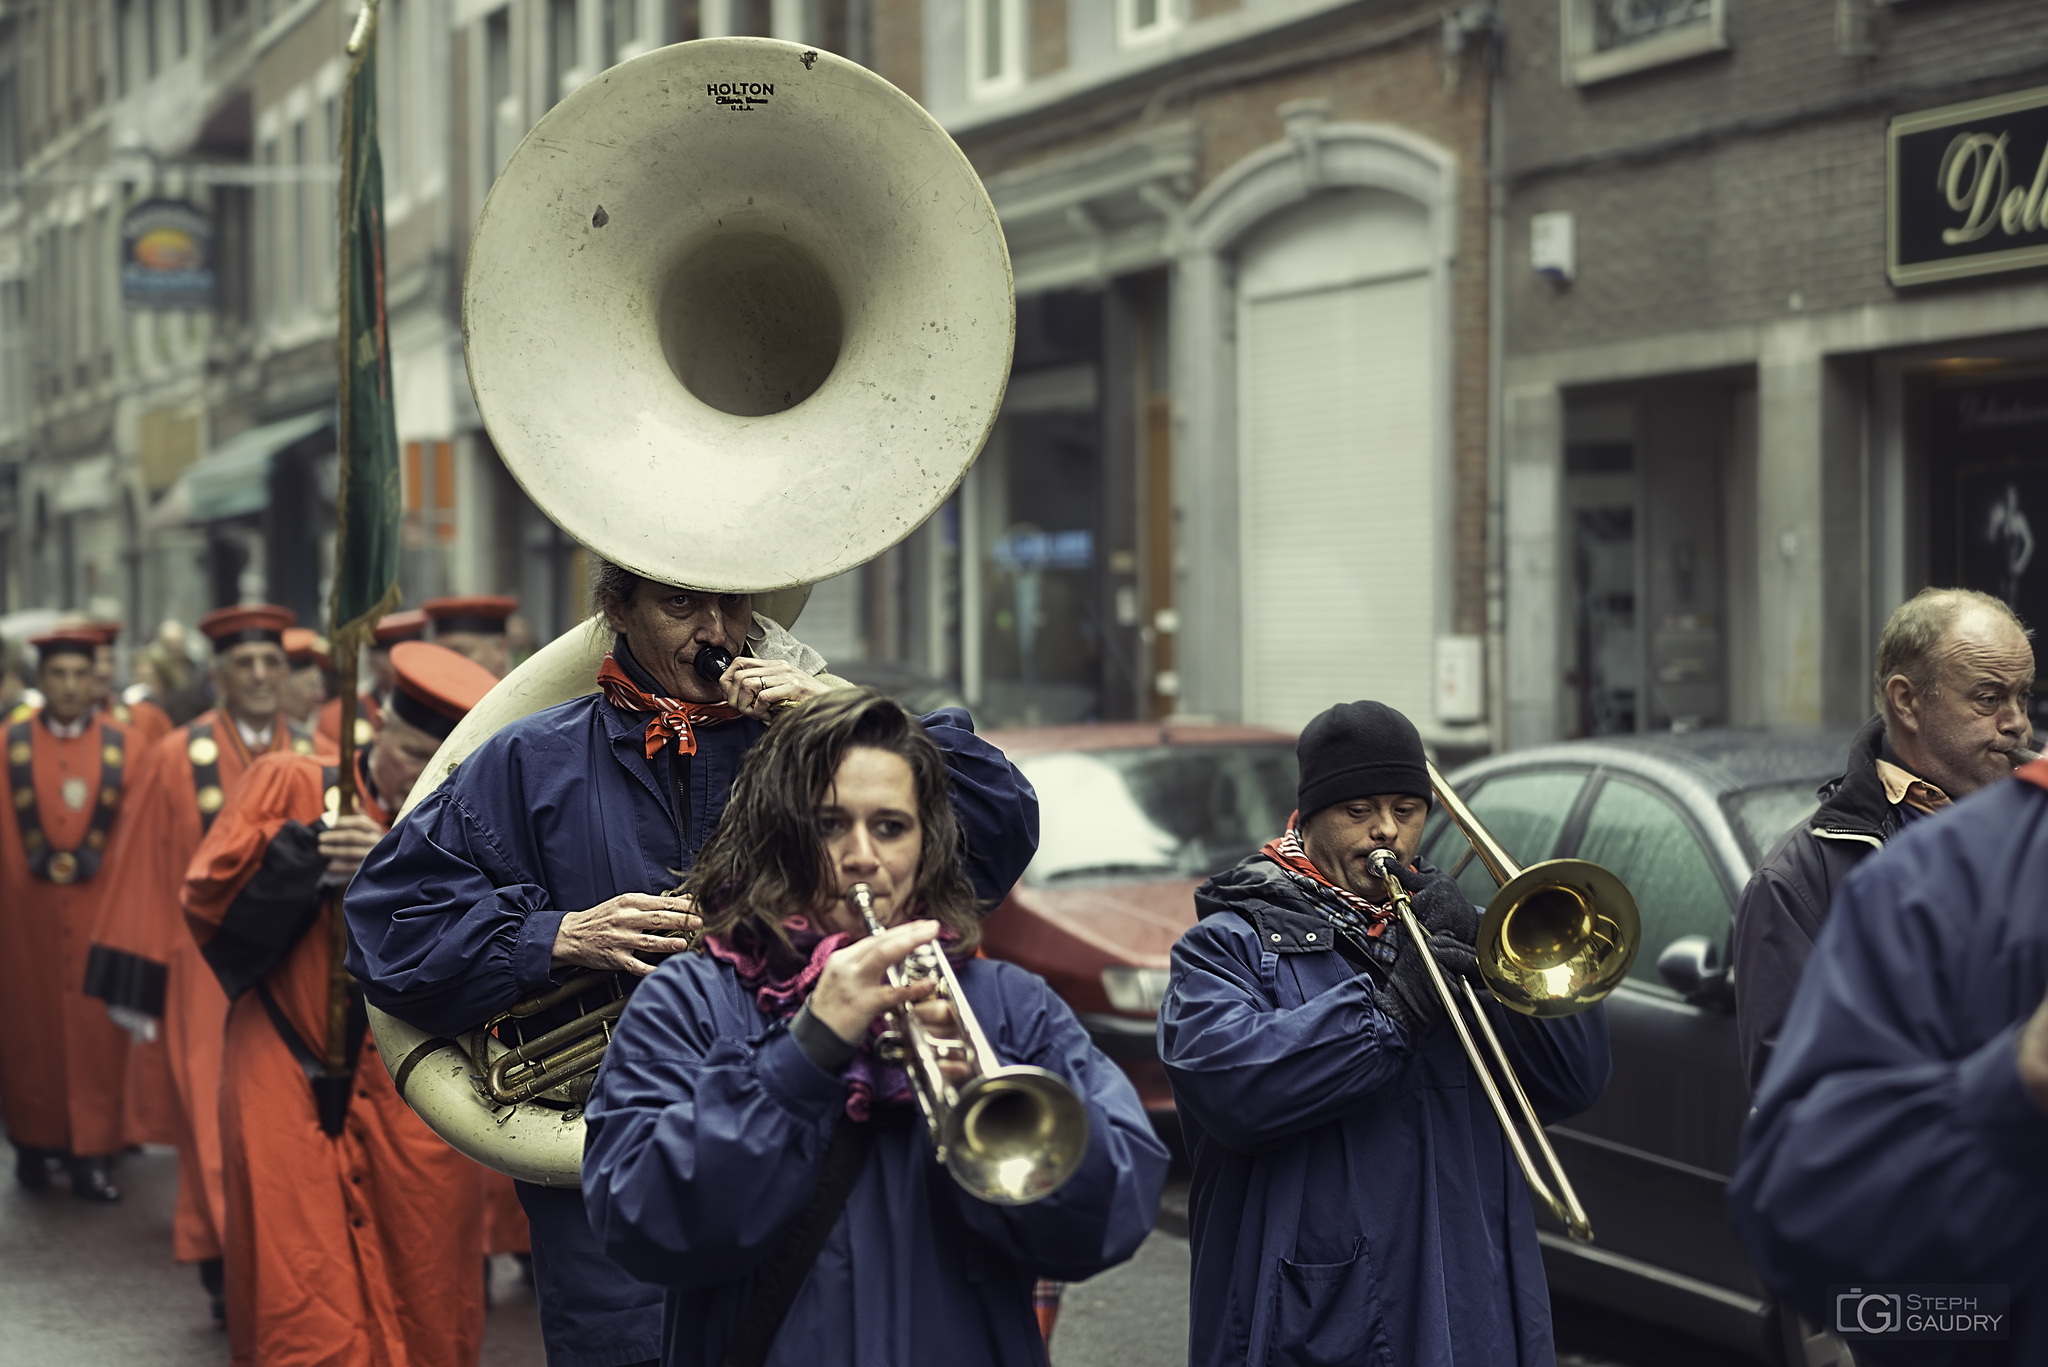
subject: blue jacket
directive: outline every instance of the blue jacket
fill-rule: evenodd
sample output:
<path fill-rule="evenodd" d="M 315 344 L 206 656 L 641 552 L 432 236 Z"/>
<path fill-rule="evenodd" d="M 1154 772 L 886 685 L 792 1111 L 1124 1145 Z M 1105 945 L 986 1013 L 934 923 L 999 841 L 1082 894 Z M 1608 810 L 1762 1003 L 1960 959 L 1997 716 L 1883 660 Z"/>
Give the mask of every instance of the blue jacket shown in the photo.
<path fill-rule="evenodd" d="M 345 906 L 352 940 L 347 967 L 363 983 L 368 1001 L 426 1031 L 450 1037 L 552 984 L 551 952 L 562 917 L 627 892 L 661 893 L 674 888 L 714 829 L 743 756 L 766 728 L 747 719 L 698 730 L 699 751 L 687 764 L 689 830 L 678 830 L 672 751 L 663 750 L 652 765 L 644 758 L 644 719 L 616 710 L 599 695 L 589 695 L 525 717 L 493 735 L 379 844 L 349 887 Z M 977 737 L 965 711 L 944 708 L 922 720 L 947 757 L 953 802 L 967 843 L 967 867 L 979 896 L 993 903 L 1005 896 L 1035 851 L 1038 830 L 1036 793 L 1000 751 Z"/>
<path fill-rule="evenodd" d="M 454 1037 L 578 969 L 551 970 L 552 947 L 563 915 L 629 892 L 659 893 L 675 888 L 716 825 L 743 757 L 766 728 L 744 720 L 698 730 L 699 752 L 680 767 L 668 749 L 649 762 L 644 751 L 644 717 L 620 712 L 599 695 L 589 695 L 525 717 L 496 733 L 379 843 L 350 885 L 345 904 L 351 943 L 347 963 L 373 1004 L 433 1034 Z M 609 1267 L 600 1252 L 576 1192 L 519 1185 L 532 1228 L 542 1327 L 551 1367 L 613 1367 L 654 1357 L 660 1342 L 660 1293 Z M 928 732 L 947 756 L 952 797 L 968 847 L 966 865 L 980 897 L 1004 897 L 1035 851 L 1038 826 L 1036 793 L 1000 752 L 975 736 L 966 713 L 948 708 L 923 719 Z M 688 811 L 676 812 L 679 789 Z"/>
<path fill-rule="evenodd" d="M 1045 1067 L 1067 1079 L 1086 1104 L 1091 1134 L 1082 1164 L 1064 1188 L 1038 1203 L 1005 1209 L 970 1198 L 938 1165 L 915 1104 L 884 1109 L 864 1168 L 769 1353 L 770 1367 L 860 1367 L 915 1363 L 1041 1367 L 1046 1358 L 1030 1301 L 1034 1276 L 1081 1279 L 1129 1258 L 1151 1228 L 1169 1161 L 1131 1085 L 1041 979 L 1014 965 L 978 959 L 957 966 L 965 995 L 1003 1061 Z M 622 1019 L 589 1106 L 583 1191 L 607 1255 L 638 1278 L 668 1287 L 662 1360 L 670 1367 L 715 1367 L 753 1288 L 754 1275 L 815 1195 L 824 1153 L 845 1106 L 844 1078 L 812 1063 L 781 1023 L 767 1024 L 727 963 L 694 954 L 670 960 L 643 982 Z"/>
<path fill-rule="evenodd" d="M 1362 972 L 1334 949 L 1332 927 L 1272 861 L 1255 855 L 1196 890 L 1200 922 L 1176 944 L 1157 1037 L 1192 1153 L 1190 1363 L 1197 1366 L 1340 1363 L 1407 1367 L 1549 1365 L 1553 1358 L 1547 1292 L 1527 1187 L 1451 1026 L 1441 1019 L 1416 1043 L 1374 1003 L 1376 965 Z M 1523 1017 L 1488 1000 L 1489 1016 L 1540 1115 L 1549 1122 L 1587 1109 L 1605 1087 L 1610 1065 L 1604 1007 L 1548 1022 Z"/>
<path fill-rule="evenodd" d="M 2009 1341 L 1968 1346 L 1859 1339 L 1852 1344 L 1859 1363 L 2048 1363 L 2048 1116 L 2024 1092 L 2016 1062 L 2017 1035 L 2048 992 L 2048 791 L 2016 780 L 1998 784 L 1908 828 L 1845 880 L 1805 970 L 1759 1092 L 1729 1196 L 1730 1216 L 1764 1283 L 1823 1328 L 1836 1327 L 1829 1285 L 1909 1282 L 2006 1284 L 2012 1297 Z"/>

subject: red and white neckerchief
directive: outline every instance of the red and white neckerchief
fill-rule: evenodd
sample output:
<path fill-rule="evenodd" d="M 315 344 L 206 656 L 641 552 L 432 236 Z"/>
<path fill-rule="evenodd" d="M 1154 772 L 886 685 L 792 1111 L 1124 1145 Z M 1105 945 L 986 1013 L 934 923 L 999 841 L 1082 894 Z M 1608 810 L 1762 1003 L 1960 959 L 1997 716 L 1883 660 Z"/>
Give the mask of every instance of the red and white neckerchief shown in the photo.
<path fill-rule="evenodd" d="M 1381 938 L 1395 915 L 1391 901 L 1379 905 L 1330 881 L 1306 854 L 1300 839 L 1297 812 L 1290 815 L 1285 833 L 1262 846 L 1262 853 L 1281 867 L 1313 897 L 1327 905 L 1334 900 L 1342 910 L 1352 913 L 1358 922 L 1344 927 L 1369 938 Z"/>
<path fill-rule="evenodd" d="M 645 757 L 650 760 L 672 741 L 681 755 L 695 754 L 698 748 L 694 730 L 695 725 L 713 725 L 738 718 L 742 714 L 727 703 L 696 703 L 648 693 L 637 685 L 608 652 L 601 665 L 597 680 L 607 700 L 623 711 L 652 714 L 644 732 Z"/>

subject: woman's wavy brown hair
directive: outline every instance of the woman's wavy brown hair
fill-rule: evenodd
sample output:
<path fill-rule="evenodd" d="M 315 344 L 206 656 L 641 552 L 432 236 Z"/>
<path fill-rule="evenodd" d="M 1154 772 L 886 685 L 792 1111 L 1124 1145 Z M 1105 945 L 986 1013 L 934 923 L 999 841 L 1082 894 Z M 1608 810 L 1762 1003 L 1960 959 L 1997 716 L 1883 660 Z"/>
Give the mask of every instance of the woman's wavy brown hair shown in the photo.
<path fill-rule="evenodd" d="M 690 871 L 682 890 L 695 898 L 707 934 L 792 947 L 781 922 L 795 914 L 808 914 L 835 881 L 818 822 L 842 761 L 852 748 L 869 747 L 900 756 L 912 770 L 924 846 L 908 903 L 922 919 L 936 919 L 959 935 L 948 954 L 971 954 L 980 937 L 975 895 L 961 865 L 962 837 L 950 798 L 944 756 L 919 723 L 899 704 L 870 688 L 846 688 L 816 697 L 778 716 L 743 761 L 720 822 Z"/>

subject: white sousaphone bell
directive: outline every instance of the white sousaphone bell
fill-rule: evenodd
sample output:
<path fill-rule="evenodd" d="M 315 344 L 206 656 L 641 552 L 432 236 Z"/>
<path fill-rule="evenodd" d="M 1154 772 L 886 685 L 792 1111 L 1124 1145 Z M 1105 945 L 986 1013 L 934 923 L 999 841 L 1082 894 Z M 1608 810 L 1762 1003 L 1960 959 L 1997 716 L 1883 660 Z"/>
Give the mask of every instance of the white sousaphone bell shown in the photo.
<path fill-rule="evenodd" d="M 1014 294 L 1003 230 L 975 171 L 939 123 L 891 83 L 840 57 L 781 41 L 733 37 L 659 48 L 598 75 L 547 112 L 512 155 L 486 201 L 468 254 L 463 309 L 465 355 L 478 409 L 505 465 L 536 505 L 591 552 L 658 583 L 756 595 L 756 610 L 788 627 L 815 582 L 857 567 L 905 538 L 951 494 L 987 439 L 1007 384 L 1014 337 Z M 584 1122 L 574 1104 L 493 1106 L 473 1078 L 500 1046 L 495 1039 L 439 1040 L 372 1008 L 372 1030 L 404 1097 L 445 1140 L 480 1162 L 528 1182 L 573 1187 L 580 1171 Z M 495 730 L 533 711 L 591 692 L 611 635 L 595 617 L 545 647 L 501 682 L 444 742 L 407 805 L 408 811 Z"/>

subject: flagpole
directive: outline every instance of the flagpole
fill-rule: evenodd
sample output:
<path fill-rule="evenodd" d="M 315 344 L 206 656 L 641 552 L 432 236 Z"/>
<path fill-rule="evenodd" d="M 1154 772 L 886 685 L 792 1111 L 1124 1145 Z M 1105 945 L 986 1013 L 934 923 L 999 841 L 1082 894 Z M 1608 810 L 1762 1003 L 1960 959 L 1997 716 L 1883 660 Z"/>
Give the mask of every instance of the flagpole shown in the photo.
<path fill-rule="evenodd" d="M 359 714 L 358 669 L 360 654 L 382 610 L 375 611 L 364 621 L 342 621 L 343 584 L 351 511 L 351 474 L 354 434 L 352 385 L 354 325 L 353 296 L 354 253 L 362 168 L 356 153 L 356 78 L 374 50 L 377 0 L 365 0 L 347 44 L 349 69 L 343 92 L 341 130 L 337 297 L 338 333 L 337 455 L 339 468 L 333 602 L 330 635 L 340 701 L 338 802 L 337 817 L 353 815 L 358 811 L 355 733 Z M 328 910 L 332 937 L 325 1061 L 329 1076 L 344 1076 L 348 1071 L 348 1027 L 352 982 L 346 966 L 348 935 L 343 906 L 343 887 L 330 890 Z"/>

